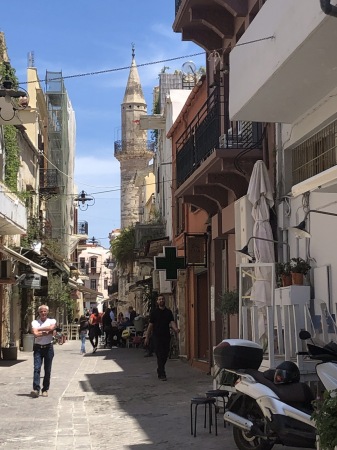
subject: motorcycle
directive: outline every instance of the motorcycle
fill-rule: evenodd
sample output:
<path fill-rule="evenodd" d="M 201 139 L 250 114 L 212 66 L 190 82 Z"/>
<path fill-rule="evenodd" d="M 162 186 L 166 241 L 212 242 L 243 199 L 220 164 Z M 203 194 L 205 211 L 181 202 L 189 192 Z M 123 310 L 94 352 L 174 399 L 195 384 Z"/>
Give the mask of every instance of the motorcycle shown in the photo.
<path fill-rule="evenodd" d="M 263 373 L 258 370 L 263 358 L 263 350 L 260 345 L 252 341 L 237 339 L 228 339 L 220 343 L 214 350 L 214 358 L 217 366 L 235 375 L 235 391 L 231 396 L 224 415 L 224 420 L 233 425 L 233 437 L 238 450 L 269 450 L 276 444 L 287 446 L 306 448 L 316 448 L 316 433 L 315 424 L 311 416 L 313 412 L 313 401 L 315 397 L 307 384 L 301 382 L 299 369 L 295 363 L 288 361 L 283 362 L 275 369 L 270 369 Z M 316 372 L 320 380 L 329 392 L 337 388 L 337 344 L 333 342 L 325 345 L 315 343 L 307 331 L 300 331 L 300 339 L 307 341 L 307 351 L 301 353 L 318 362 L 316 366 Z"/>

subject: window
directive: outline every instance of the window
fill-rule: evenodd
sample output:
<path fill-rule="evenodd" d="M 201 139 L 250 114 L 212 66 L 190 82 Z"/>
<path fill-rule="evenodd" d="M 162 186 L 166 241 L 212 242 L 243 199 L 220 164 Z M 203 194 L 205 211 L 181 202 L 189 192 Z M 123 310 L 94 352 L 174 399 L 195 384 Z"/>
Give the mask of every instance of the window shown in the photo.
<path fill-rule="evenodd" d="M 108 279 L 104 279 L 104 289 L 107 290 L 108 288 Z"/>
<path fill-rule="evenodd" d="M 91 279 L 90 282 L 90 289 L 95 290 L 97 290 L 97 286 L 96 279 Z"/>
<path fill-rule="evenodd" d="M 97 258 L 95 257 L 91 258 L 90 259 L 90 264 L 91 274 L 96 274 L 97 272 Z"/>
<path fill-rule="evenodd" d="M 85 269 L 85 258 L 81 257 L 79 260 L 80 269 Z"/>

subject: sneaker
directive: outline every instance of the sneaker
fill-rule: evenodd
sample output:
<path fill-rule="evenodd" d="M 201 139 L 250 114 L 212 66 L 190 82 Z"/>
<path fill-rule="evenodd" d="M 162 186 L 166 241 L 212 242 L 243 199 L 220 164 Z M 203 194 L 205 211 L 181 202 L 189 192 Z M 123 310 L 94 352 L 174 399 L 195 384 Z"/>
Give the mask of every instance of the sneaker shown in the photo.
<path fill-rule="evenodd" d="M 38 390 L 34 390 L 30 392 L 32 393 L 30 394 L 32 398 L 38 398 L 39 396 L 39 392 Z"/>
<path fill-rule="evenodd" d="M 43 397 L 48 397 L 48 391 L 43 391 L 42 394 Z"/>
<path fill-rule="evenodd" d="M 97 347 L 94 347 L 93 349 L 93 353 L 95 353 L 97 351 Z"/>
<path fill-rule="evenodd" d="M 167 381 L 167 379 L 166 375 L 162 375 L 158 377 L 160 378 L 159 379 L 162 381 Z"/>

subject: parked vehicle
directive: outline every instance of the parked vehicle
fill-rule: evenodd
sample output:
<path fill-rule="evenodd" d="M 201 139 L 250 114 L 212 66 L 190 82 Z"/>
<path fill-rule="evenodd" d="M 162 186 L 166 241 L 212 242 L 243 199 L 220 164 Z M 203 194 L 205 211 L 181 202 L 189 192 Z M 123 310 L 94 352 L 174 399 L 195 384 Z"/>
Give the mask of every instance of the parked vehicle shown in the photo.
<path fill-rule="evenodd" d="M 64 343 L 64 336 L 61 328 L 58 327 L 57 326 L 55 335 L 53 337 L 52 344 L 56 344 L 61 345 Z"/>
<path fill-rule="evenodd" d="M 262 373 L 258 370 L 263 358 L 263 350 L 260 345 L 251 341 L 238 339 L 228 339 L 220 343 L 214 350 L 214 358 L 217 365 L 236 376 L 235 391 L 230 398 L 227 408 L 224 415 L 224 420 L 233 424 L 233 438 L 239 450 L 269 450 L 276 444 L 287 446 L 307 448 L 316 448 L 316 433 L 315 424 L 312 418 L 314 395 L 307 384 L 300 382 L 300 373 L 296 364 L 287 360 L 275 368 Z M 302 330 L 299 337 L 303 340 L 310 340 L 307 344 L 308 351 L 304 353 L 311 359 L 320 361 L 316 366 L 317 375 L 327 390 L 331 391 L 337 388 L 337 344 L 332 342 L 326 345 L 320 345 L 313 340 L 308 332 Z"/>

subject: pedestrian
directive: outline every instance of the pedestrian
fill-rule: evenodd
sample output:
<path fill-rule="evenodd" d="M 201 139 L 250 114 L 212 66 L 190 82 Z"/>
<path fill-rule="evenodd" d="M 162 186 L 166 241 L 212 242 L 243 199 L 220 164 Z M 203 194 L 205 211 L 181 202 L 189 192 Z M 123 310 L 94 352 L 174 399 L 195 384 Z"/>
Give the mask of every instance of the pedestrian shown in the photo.
<path fill-rule="evenodd" d="M 151 314 L 144 344 L 148 347 L 151 335 L 153 338 L 154 350 L 157 357 L 157 370 L 158 378 L 163 381 L 167 380 L 165 369 L 165 365 L 167 361 L 169 353 L 171 336 L 170 333 L 170 326 L 176 334 L 180 331 L 175 323 L 172 311 L 166 307 L 164 295 L 160 294 L 157 299 L 157 307 Z"/>
<path fill-rule="evenodd" d="M 88 320 L 85 315 L 82 315 L 79 320 L 79 332 L 81 343 L 81 347 L 80 352 L 83 356 L 87 353 L 86 352 L 85 346 L 87 333 L 89 328 L 89 324 Z"/>
<path fill-rule="evenodd" d="M 136 311 L 134 310 L 132 306 L 129 306 L 128 310 L 128 314 L 127 314 L 129 318 L 131 325 L 134 325 L 134 320 L 137 315 Z"/>
<path fill-rule="evenodd" d="M 44 364 L 44 375 L 42 389 L 42 396 L 47 398 L 50 385 L 52 362 L 54 355 L 54 351 L 52 343 L 53 336 L 56 325 L 56 319 L 48 318 L 49 308 L 47 305 L 40 305 L 38 309 L 39 317 L 38 319 L 32 321 L 31 326 L 35 341 L 33 348 L 34 366 L 33 387 L 33 391 L 31 391 L 31 396 L 35 398 L 39 397 L 41 388 L 40 385 L 40 376 L 42 364 Z"/>
<path fill-rule="evenodd" d="M 103 332 L 104 332 L 105 337 L 105 341 L 104 348 L 110 347 L 111 349 L 112 345 L 112 329 L 111 322 L 112 324 L 111 313 L 111 309 L 107 308 L 104 313 L 102 317 Z"/>
<path fill-rule="evenodd" d="M 93 307 L 92 312 L 89 319 L 89 339 L 92 345 L 94 354 L 97 350 L 98 342 L 98 337 L 102 335 L 100 327 L 101 321 L 101 316 L 98 311 L 97 307 Z"/>

